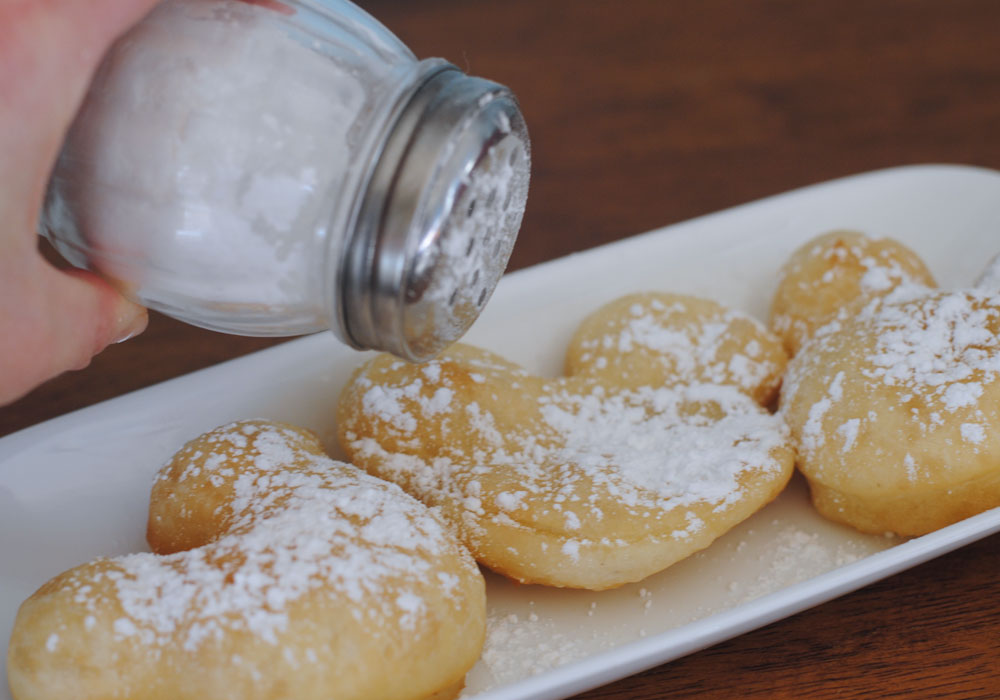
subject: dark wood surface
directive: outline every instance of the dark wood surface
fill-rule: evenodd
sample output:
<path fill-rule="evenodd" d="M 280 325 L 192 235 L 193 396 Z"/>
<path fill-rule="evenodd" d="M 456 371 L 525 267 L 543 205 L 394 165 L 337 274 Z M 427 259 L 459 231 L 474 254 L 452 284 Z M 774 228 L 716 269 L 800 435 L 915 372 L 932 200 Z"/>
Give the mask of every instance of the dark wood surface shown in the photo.
<path fill-rule="evenodd" d="M 518 94 L 532 134 L 534 165 L 530 202 L 511 267 L 524 267 L 636 233 L 804 185 L 869 170 L 913 163 L 950 162 L 1000 168 L 1000 2 L 993 0 L 631 0 L 623 2 L 572 0 L 374 0 L 362 3 L 422 56 L 442 55 L 471 73 L 509 84 Z M 580 696 L 610 700 L 653 698 L 1000 698 L 1000 538 L 992 537 L 947 556 L 755 632 Z M 155 315 L 145 335 L 102 353 L 87 369 L 60 377 L 0 412 L 0 436 L 83 406 L 278 342 L 213 334 Z"/>

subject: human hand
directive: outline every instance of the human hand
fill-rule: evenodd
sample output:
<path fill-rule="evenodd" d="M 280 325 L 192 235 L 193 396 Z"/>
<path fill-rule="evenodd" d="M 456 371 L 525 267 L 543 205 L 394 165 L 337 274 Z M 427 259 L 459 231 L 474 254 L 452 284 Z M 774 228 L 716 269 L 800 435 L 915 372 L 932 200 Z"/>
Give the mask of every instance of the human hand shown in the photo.
<path fill-rule="evenodd" d="M 88 271 L 59 271 L 42 258 L 37 246 L 36 225 L 48 177 L 64 137 L 102 55 L 113 41 L 154 6 L 154 0 L 6 0 L 0 4 L 0 405 L 11 402 L 43 382 L 67 370 L 84 368 L 107 345 L 139 334 L 147 324 L 146 310 L 124 299 L 109 284 Z"/>

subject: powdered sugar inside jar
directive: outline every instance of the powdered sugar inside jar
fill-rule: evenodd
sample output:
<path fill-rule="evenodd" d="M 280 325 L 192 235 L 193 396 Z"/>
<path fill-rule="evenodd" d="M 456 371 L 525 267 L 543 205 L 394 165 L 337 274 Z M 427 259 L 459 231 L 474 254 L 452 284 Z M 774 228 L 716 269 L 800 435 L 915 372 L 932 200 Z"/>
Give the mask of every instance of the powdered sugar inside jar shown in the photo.
<path fill-rule="evenodd" d="M 427 358 L 461 335 L 479 313 L 503 271 L 519 226 L 527 192 L 530 148 L 523 120 L 511 92 L 495 83 L 467 76 L 440 59 L 418 60 L 390 32 L 348 1 L 290 0 L 251 4 L 234 0 L 166 0 L 110 50 L 69 133 L 49 185 L 40 228 L 72 263 L 100 272 L 141 303 L 200 326 L 249 335 L 290 335 L 329 328 L 351 345 L 388 350 L 409 359 Z"/>

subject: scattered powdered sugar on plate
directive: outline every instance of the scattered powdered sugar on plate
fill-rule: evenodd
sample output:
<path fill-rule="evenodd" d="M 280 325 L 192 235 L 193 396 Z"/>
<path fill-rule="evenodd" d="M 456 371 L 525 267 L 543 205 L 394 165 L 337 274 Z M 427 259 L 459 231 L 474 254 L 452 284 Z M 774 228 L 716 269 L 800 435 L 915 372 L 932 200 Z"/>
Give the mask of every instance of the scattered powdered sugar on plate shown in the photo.
<path fill-rule="evenodd" d="M 481 684 L 490 687 L 497 687 L 551 670 L 594 653 L 594 646 L 576 636 L 556 631 L 555 623 L 532 612 L 520 615 L 516 613 L 494 611 L 487 617 L 487 635 L 480 665 L 486 672 L 487 680 Z"/>
<path fill-rule="evenodd" d="M 870 547 L 847 540 L 831 544 L 834 540 L 820 533 L 793 524 L 783 525 L 775 520 L 771 525 L 779 528 L 759 554 L 761 573 L 751 577 L 744 576 L 728 583 L 727 590 L 730 596 L 729 605 L 738 605 L 854 562 L 870 554 Z M 745 542 L 737 546 L 737 551 L 741 550 Z"/>
<path fill-rule="evenodd" d="M 644 637 L 660 634 L 735 607 L 860 560 L 899 541 L 895 538 L 876 536 L 848 537 L 830 532 L 835 526 L 822 520 L 812 524 L 781 516 L 761 519 L 678 565 L 680 574 L 675 578 L 671 569 L 641 582 L 608 591 L 556 601 L 545 590 L 536 591 L 543 601 L 530 600 L 524 605 L 524 593 L 509 599 L 501 587 L 499 601 L 488 614 L 486 645 L 480 661 L 468 676 L 468 686 L 462 697 L 468 697 L 562 667 Z M 691 588 L 694 581 L 701 581 L 700 589 Z"/>
<path fill-rule="evenodd" d="M 597 594 L 573 601 L 559 616 L 537 611 L 553 608 L 530 599 L 526 605 L 517 605 L 515 612 L 510 606 L 501 604 L 490 611 L 487 618 L 487 632 L 483 652 L 478 663 L 467 677 L 467 686 L 460 698 L 475 697 L 480 693 L 550 671 L 620 645 L 624 641 L 632 641 L 647 635 L 645 628 L 634 626 L 646 620 L 655 627 L 658 623 L 651 612 L 654 592 L 643 587 L 628 586 L 621 589 Z M 622 606 L 628 608 L 628 621 L 606 619 Z M 609 601 L 608 596 L 615 598 L 615 602 Z"/>

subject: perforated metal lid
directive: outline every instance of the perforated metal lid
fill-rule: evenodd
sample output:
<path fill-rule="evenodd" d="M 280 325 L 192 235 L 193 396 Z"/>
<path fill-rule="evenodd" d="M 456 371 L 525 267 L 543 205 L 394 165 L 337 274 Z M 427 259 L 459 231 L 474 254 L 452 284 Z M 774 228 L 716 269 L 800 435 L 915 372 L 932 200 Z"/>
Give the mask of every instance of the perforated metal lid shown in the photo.
<path fill-rule="evenodd" d="M 358 347 L 383 350 L 414 361 L 426 360 L 463 335 L 488 301 L 506 266 L 520 226 L 527 196 L 531 151 L 525 125 L 513 94 L 501 85 L 466 75 L 447 64 L 425 81 L 408 102 L 388 139 L 371 178 L 340 275 L 341 322 L 347 341 Z"/>

